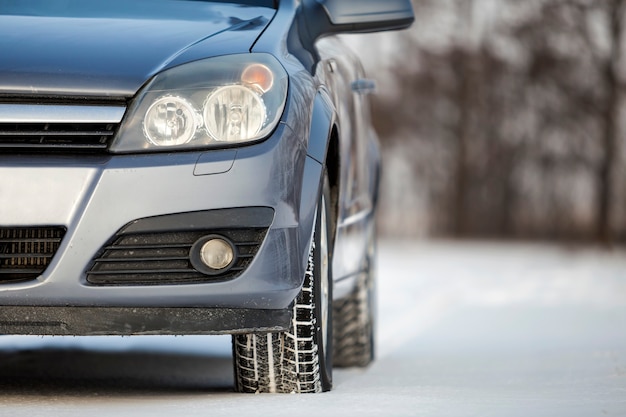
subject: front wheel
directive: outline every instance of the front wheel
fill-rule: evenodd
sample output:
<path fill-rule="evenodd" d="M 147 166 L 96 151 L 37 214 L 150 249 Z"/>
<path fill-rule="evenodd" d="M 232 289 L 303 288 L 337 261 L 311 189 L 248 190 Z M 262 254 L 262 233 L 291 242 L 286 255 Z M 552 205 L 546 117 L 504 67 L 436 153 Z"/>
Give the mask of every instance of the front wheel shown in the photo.
<path fill-rule="evenodd" d="M 332 386 L 332 316 L 331 229 L 329 219 L 330 188 L 327 175 L 324 179 L 323 191 L 318 202 L 314 234 L 303 286 L 293 306 L 293 317 L 289 330 L 285 332 L 233 335 L 233 356 L 236 388 L 238 392 L 259 393 L 263 392 L 280 393 L 311 393 L 329 391 Z"/>

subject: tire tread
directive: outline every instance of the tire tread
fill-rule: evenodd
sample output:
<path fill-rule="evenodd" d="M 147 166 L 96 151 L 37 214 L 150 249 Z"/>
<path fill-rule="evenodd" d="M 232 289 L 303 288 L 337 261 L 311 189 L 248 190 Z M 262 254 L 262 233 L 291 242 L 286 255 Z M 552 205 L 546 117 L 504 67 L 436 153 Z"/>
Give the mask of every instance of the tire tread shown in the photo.
<path fill-rule="evenodd" d="M 334 365 L 338 367 L 365 367 L 373 361 L 374 355 L 373 325 L 368 297 L 368 274 L 363 273 L 359 276 L 354 290 L 347 297 L 337 300 L 333 304 L 333 346 L 334 350 L 333 355 Z"/>
<path fill-rule="evenodd" d="M 278 333 L 233 335 L 233 344 L 236 387 L 238 392 L 257 393 L 316 393 L 322 391 L 318 347 L 314 337 L 316 326 L 314 310 L 314 262 L 313 257 L 314 245 L 312 245 L 303 287 L 293 307 L 293 317 L 290 331 Z"/>

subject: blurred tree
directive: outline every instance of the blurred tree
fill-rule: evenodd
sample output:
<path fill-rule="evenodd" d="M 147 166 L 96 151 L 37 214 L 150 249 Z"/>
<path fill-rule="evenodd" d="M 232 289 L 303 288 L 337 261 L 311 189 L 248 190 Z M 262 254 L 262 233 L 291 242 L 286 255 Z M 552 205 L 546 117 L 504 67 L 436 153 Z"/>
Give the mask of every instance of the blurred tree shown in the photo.
<path fill-rule="evenodd" d="M 476 53 L 480 41 L 470 35 L 474 27 L 473 11 L 474 5 L 474 0 L 467 0 L 457 3 L 457 13 L 462 33 L 458 40 L 458 47 L 453 50 L 450 57 L 457 85 L 457 94 L 456 101 L 459 113 L 456 136 L 457 144 L 455 174 L 455 189 L 453 205 L 454 234 L 459 237 L 467 235 L 469 226 L 468 195 L 468 179 L 470 169 L 468 159 L 468 154 L 474 134 L 475 123 L 474 122 L 477 111 L 477 105 L 479 90 L 478 79 L 481 68 L 481 62 Z"/>
<path fill-rule="evenodd" d="M 607 91 L 603 122 L 604 126 L 603 136 L 604 148 L 604 155 L 599 174 L 600 188 L 599 192 L 597 233 L 600 240 L 607 244 L 612 244 L 614 237 L 614 233 L 612 225 L 612 208 L 615 203 L 612 198 L 614 194 L 614 174 L 616 170 L 616 152 L 619 142 L 619 126 L 618 122 L 621 103 L 621 93 L 622 87 L 619 74 L 619 68 L 623 44 L 625 0 L 607 0 L 607 11 L 610 23 L 609 28 L 609 35 L 610 43 L 608 56 L 603 61 L 604 75 Z"/>
<path fill-rule="evenodd" d="M 535 19 L 527 21 L 514 28 L 513 33 L 523 44 L 530 58 L 527 83 L 529 90 L 535 97 L 533 101 L 540 118 L 537 134 L 545 140 L 555 141 L 554 137 L 561 135 L 567 138 L 559 154 L 552 153 L 553 159 L 546 163 L 564 165 L 563 169 L 591 168 L 596 177 L 595 194 L 595 224 L 593 233 L 596 238 L 610 244 L 613 235 L 612 214 L 616 202 L 612 199 L 615 191 L 616 152 L 619 141 L 618 115 L 621 102 L 619 71 L 620 52 L 622 47 L 624 0 L 552 0 L 543 2 Z M 571 215 L 565 206 L 564 216 Z M 532 87 L 540 87 L 540 91 L 533 92 Z"/>
<path fill-rule="evenodd" d="M 396 33 L 393 44 L 402 55 L 400 67 L 391 69 L 396 80 L 396 88 L 386 88 L 374 103 L 375 122 L 384 142 L 383 149 L 387 158 L 401 159 L 413 167 L 414 178 L 403 182 L 403 192 L 389 194 L 397 199 L 407 195 L 406 190 L 414 189 L 410 205 L 385 202 L 386 208 L 407 207 L 388 219 L 399 230 L 407 231 L 406 224 L 420 224 L 426 234 L 464 236 L 599 239 L 607 243 L 626 232 L 626 211 L 617 200 L 623 186 L 626 195 L 626 181 L 618 174 L 626 171 L 626 157 L 620 156 L 623 145 L 620 114 L 624 112 L 622 94 L 624 76 L 622 66 L 624 0 L 417 0 L 415 4 L 417 19 L 414 31 Z M 406 221 L 411 216 L 422 219 L 416 222 Z"/>

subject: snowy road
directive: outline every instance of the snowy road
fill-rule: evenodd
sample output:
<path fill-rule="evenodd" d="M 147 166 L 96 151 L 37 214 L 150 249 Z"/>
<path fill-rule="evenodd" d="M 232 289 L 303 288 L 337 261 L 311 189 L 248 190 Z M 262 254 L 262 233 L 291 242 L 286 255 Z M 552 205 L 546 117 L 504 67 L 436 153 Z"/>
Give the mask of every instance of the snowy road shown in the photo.
<path fill-rule="evenodd" d="M 0 416 L 248 416 L 512 416 L 626 416 L 626 251 L 605 252 L 594 250 L 565 249 L 547 245 L 439 242 L 421 243 L 385 242 L 381 244 L 379 292 L 378 359 L 368 370 L 335 370 L 334 391 L 321 395 L 240 395 L 231 392 L 230 338 L 218 337 L 53 338 L 0 337 Z"/>

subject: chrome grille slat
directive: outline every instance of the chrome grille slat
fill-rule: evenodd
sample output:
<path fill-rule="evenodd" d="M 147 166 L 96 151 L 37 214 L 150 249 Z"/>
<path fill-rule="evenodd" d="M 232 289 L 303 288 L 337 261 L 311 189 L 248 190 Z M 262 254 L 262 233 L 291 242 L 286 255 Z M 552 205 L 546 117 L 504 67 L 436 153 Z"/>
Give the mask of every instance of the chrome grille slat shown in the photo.
<path fill-rule="evenodd" d="M 67 123 L 71 124 L 90 123 L 109 123 L 118 124 L 122 119 L 127 107 L 116 105 L 107 106 L 97 105 L 89 105 L 39 104 L 0 103 L 0 123 Z"/>
<path fill-rule="evenodd" d="M 35 144 L 31 143 L 27 144 L 6 144 L 0 143 L 0 149 L 11 150 L 80 150 L 106 150 L 109 146 L 106 144 Z"/>
<path fill-rule="evenodd" d="M 14 132 L 0 131 L 0 136 L 14 136 L 18 137 L 25 136 L 61 136 L 59 137 L 68 136 L 111 136 L 115 133 L 111 131 L 64 131 L 60 132 L 52 131 L 30 131 L 26 132 L 16 131 Z"/>

